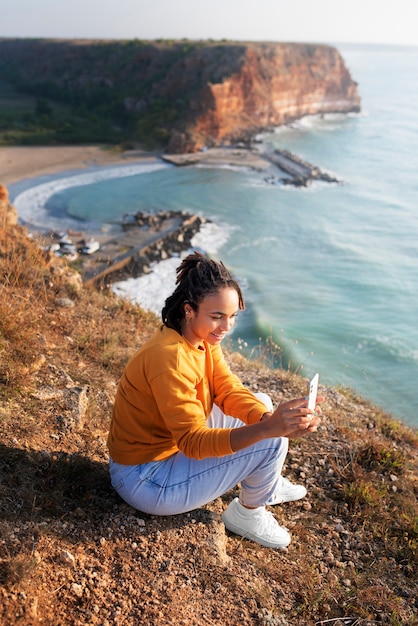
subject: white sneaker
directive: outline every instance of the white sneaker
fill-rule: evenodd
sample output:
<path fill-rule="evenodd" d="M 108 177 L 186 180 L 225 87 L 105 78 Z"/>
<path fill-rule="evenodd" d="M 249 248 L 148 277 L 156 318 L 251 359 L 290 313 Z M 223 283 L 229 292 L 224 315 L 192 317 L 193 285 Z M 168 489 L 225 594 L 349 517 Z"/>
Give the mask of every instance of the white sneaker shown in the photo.
<path fill-rule="evenodd" d="M 236 497 L 229 505 L 222 515 L 222 519 L 227 529 L 236 534 L 252 540 L 264 546 L 274 548 L 284 548 L 288 546 L 291 539 L 287 530 L 280 526 L 271 512 L 267 511 L 264 506 L 253 509 L 246 509 Z"/>
<path fill-rule="evenodd" d="M 281 477 L 280 482 L 275 492 L 267 504 L 271 506 L 285 502 L 295 501 L 301 499 L 307 495 L 307 491 L 305 487 L 301 485 L 297 485 L 293 484 L 285 477 Z"/>

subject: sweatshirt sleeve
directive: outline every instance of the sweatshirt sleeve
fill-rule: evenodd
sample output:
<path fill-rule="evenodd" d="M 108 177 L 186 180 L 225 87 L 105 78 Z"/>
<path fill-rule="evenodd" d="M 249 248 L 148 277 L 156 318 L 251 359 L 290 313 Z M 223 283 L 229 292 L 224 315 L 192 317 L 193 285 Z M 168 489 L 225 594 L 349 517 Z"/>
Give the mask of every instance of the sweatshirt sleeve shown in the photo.
<path fill-rule="evenodd" d="M 258 399 L 250 390 L 245 387 L 237 376 L 232 373 L 225 359 L 220 345 L 214 347 L 212 351 L 213 367 L 213 375 L 214 401 L 225 414 L 241 419 L 245 424 L 251 424 L 259 422 L 261 418 L 268 410 L 263 402 Z"/>

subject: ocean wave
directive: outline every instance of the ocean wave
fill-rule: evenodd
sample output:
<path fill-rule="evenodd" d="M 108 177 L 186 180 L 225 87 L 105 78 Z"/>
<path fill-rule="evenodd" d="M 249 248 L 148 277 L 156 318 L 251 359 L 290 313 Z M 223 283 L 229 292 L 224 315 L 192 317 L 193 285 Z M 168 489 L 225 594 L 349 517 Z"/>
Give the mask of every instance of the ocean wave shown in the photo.
<path fill-rule="evenodd" d="M 228 224 L 220 224 L 213 222 L 207 222 L 201 226 L 199 232 L 194 235 L 192 242 L 193 248 L 204 250 L 209 255 L 213 254 L 214 255 L 223 247 L 230 238 L 235 229 L 236 228 Z"/>
<path fill-rule="evenodd" d="M 353 118 L 363 117 L 365 112 L 356 113 L 352 112 L 346 113 L 341 112 L 337 113 L 327 113 L 323 114 L 307 115 L 287 124 L 278 126 L 274 128 L 273 133 L 275 135 L 280 135 L 290 131 L 306 131 L 308 132 L 316 129 L 327 130 L 334 130 L 339 128 L 349 120 Z M 260 133 L 259 137 L 263 140 L 267 139 L 271 133 Z"/>
<path fill-rule="evenodd" d="M 149 274 L 145 274 L 137 278 L 129 278 L 123 281 L 116 282 L 112 284 L 112 290 L 116 295 L 139 305 L 144 309 L 159 315 L 168 296 L 174 291 L 176 276 L 176 268 L 178 267 L 181 257 L 174 257 L 151 264 L 151 270 Z"/>
<path fill-rule="evenodd" d="M 367 353 L 374 356 L 379 359 L 384 359 L 385 361 L 392 360 L 399 362 L 418 362 L 418 349 L 404 343 L 400 338 L 380 335 L 372 339 L 365 338 L 358 342 L 356 348 L 356 352 L 363 353 Z"/>
<path fill-rule="evenodd" d="M 47 207 L 48 200 L 56 194 L 70 188 L 89 185 L 99 182 L 119 178 L 123 178 L 152 172 L 157 170 L 172 167 L 168 164 L 162 163 L 142 163 L 102 168 L 87 172 L 79 173 L 61 178 L 56 178 L 40 184 L 35 184 L 17 195 L 12 202 L 17 209 L 21 221 L 26 225 L 38 228 L 55 228 L 60 229 L 79 228 L 81 222 L 64 214 L 60 217 L 51 217 Z M 82 227 L 89 227 L 89 222 L 85 222 Z"/>
<path fill-rule="evenodd" d="M 237 243 L 229 249 L 229 254 L 235 254 L 236 252 L 257 247 L 267 246 L 271 244 L 277 245 L 280 239 L 275 235 L 270 236 L 265 236 L 257 238 L 249 242 L 248 241 L 241 243 Z"/>

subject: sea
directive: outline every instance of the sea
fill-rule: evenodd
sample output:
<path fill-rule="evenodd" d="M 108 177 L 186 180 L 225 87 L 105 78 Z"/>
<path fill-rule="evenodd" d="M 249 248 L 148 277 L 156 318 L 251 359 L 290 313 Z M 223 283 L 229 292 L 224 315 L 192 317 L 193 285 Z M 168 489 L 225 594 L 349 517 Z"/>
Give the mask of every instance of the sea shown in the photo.
<path fill-rule="evenodd" d="M 24 181 L 10 186 L 9 192 L 22 221 L 29 226 L 58 229 L 111 230 L 124 215 L 139 211 L 182 210 L 201 215 L 211 220 L 192 241 L 193 247 L 223 261 L 242 284 L 247 309 L 239 316 L 230 341 L 250 358 L 262 356 L 278 367 L 290 368 L 308 378 L 317 371 L 324 386 L 349 387 L 408 425 L 418 427 L 418 105 L 418 47 L 334 44 L 342 55 L 359 90 L 363 105 L 359 114 L 312 116 L 257 136 L 259 150 L 286 149 L 338 179 L 339 183 L 315 182 L 305 189 L 279 183 L 280 172 L 273 166 L 266 172 L 228 166 L 195 166 L 178 168 L 163 162 L 145 162 L 113 167 L 97 167 Z M 113 285 L 114 292 L 160 314 L 165 299 L 173 289 L 179 258 L 171 258 L 154 266 L 151 274 Z"/>

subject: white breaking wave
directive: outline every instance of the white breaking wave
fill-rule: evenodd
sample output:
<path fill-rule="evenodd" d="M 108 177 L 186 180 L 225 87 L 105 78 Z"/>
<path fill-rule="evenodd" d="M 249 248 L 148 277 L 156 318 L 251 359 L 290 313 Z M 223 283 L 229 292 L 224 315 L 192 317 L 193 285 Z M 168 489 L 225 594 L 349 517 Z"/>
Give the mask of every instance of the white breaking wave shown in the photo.
<path fill-rule="evenodd" d="M 162 163 L 141 163 L 109 168 L 101 168 L 93 171 L 52 180 L 34 186 L 18 194 L 15 198 L 13 204 L 17 209 L 20 219 L 25 223 L 34 227 L 66 229 L 71 228 L 79 228 L 81 221 L 70 218 L 67 214 L 61 217 L 51 217 L 46 205 L 51 197 L 56 194 L 70 188 L 89 185 L 99 182 L 119 178 L 123 178 L 148 173 L 172 166 Z"/>
<path fill-rule="evenodd" d="M 215 254 L 229 238 L 230 230 L 211 222 L 202 225 L 199 232 L 192 239 L 190 249 L 179 256 L 174 256 L 165 260 L 151 264 L 151 272 L 136 278 L 131 278 L 111 284 L 115 294 L 139 305 L 144 309 L 151 311 L 159 315 L 167 298 L 175 290 L 176 269 L 180 263 L 181 259 L 194 250 L 203 250 L 208 254 Z"/>
<path fill-rule="evenodd" d="M 143 275 L 137 278 L 128 278 L 127 280 L 118 282 L 112 284 L 112 291 L 118 296 L 140 305 L 143 309 L 151 311 L 158 315 L 160 314 L 166 299 L 175 289 L 176 269 L 180 262 L 180 257 L 172 257 L 163 261 L 151 265 L 151 273 Z"/>

